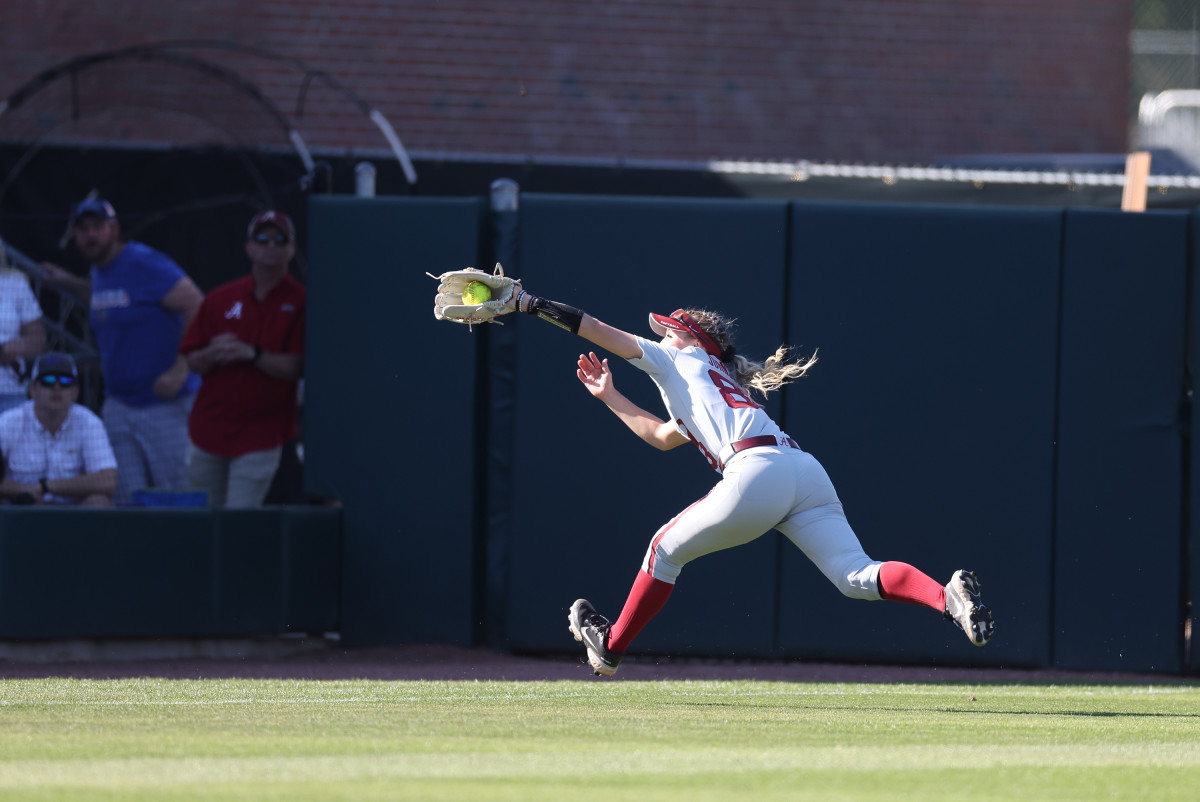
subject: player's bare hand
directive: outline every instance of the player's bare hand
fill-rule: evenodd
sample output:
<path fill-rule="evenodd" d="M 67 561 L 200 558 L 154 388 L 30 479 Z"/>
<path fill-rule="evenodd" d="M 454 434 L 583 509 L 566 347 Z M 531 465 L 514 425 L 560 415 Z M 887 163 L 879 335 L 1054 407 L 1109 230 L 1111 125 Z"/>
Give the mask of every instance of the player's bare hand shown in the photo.
<path fill-rule="evenodd" d="M 577 377 L 594 397 L 603 400 L 612 387 L 611 374 L 607 358 L 601 361 L 593 351 L 586 355 L 580 355 L 578 361 Z"/>

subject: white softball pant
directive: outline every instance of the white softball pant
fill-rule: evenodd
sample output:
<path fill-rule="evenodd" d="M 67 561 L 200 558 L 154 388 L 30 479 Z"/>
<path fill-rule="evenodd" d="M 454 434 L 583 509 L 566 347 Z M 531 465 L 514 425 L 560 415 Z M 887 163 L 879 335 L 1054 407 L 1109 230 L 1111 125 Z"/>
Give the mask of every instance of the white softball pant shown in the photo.
<path fill-rule="evenodd" d="M 751 542 L 773 528 L 781 532 L 793 542 L 844 595 L 855 599 L 880 600 L 877 581 L 880 563 L 868 558 L 845 516 L 841 503 L 825 470 L 811 454 L 793 449 L 757 449 L 739 454 L 726 465 L 721 481 L 704 497 L 677 515 L 654 535 L 641 567 L 654 578 L 674 584 L 684 565 L 703 555 Z"/>

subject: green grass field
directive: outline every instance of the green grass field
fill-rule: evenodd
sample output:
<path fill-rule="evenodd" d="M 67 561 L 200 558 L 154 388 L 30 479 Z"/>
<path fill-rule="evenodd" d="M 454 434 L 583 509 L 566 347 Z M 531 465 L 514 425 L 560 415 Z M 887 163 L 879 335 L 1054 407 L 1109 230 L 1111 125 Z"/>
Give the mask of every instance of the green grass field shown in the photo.
<path fill-rule="evenodd" d="M 577 681 L 541 682 L 444 682 L 46 679 L 0 681 L 0 799 L 177 800 L 220 799 L 271 800 L 776 800 L 1035 800 L 1194 800 L 1200 797 L 1200 686 L 1193 683 L 1100 686 Z"/>

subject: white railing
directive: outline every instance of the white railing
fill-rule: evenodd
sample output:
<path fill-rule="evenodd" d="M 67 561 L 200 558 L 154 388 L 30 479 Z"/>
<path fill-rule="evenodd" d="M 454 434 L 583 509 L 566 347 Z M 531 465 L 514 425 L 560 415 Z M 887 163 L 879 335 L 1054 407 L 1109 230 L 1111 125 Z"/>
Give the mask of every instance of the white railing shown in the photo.
<path fill-rule="evenodd" d="M 1139 103 L 1138 118 L 1138 147 L 1143 148 L 1169 148 L 1194 165 L 1200 165 L 1200 90 L 1190 89 L 1173 89 L 1144 95 Z"/>

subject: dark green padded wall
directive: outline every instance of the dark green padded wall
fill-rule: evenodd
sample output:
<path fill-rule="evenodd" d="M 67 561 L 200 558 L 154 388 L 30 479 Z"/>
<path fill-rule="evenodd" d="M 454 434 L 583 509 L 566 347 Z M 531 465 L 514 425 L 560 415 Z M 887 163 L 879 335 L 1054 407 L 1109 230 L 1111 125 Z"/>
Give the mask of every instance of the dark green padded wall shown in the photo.
<path fill-rule="evenodd" d="M 1196 633 L 1200 632 L 1200 580 L 1200 517 L 1196 513 L 1200 508 L 1200 469 L 1200 438 L 1191 436 L 1190 447 L 1186 453 L 1188 470 L 1185 475 L 1186 509 L 1188 514 L 1186 535 L 1187 539 L 1186 555 L 1180 560 L 1187 575 L 1183 590 L 1190 603 L 1187 611 L 1188 622 L 1193 639 L 1187 654 L 1187 668 L 1194 672 L 1200 672 L 1200 649 L 1195 644 Z M 1200 211 L 1193 211 L 1189 216 L 1188 234 L 1189 316 L 1187 348 L 1189 376 L 1194 376 L 1196 354 L 1200 354 L 1200 329 L 1194 322 L 1200 314 L 1200 281 L 1196 280 L 1200 264 L 1200 254 L 1196 253 L 1197 232 L 1200 225 Z M 1185 410 L 1191 421 L 1200 420 L 1200 410 L 1196 409 L 1200 401 L 1193 390 Z"/>
<path fill-rule="evenodd" d="M 11 506 L 0 511 L 0 638 L 166 637 L 269 635 L 287 632 L 320 633 L 339 630 L 341 510 L 333 508 L 281 508 L 242 510 L 46 509 Z"/>
<path fill-rule="evenodd" d="M 517 432 L 514 465 L 515 498 L 508 619 L 511 646 L 518 649 L 575 651 L 564 616 L 576 597 L 589 597 L 605 615 L 617 617 L 653 533 L 676 513 L 706 493 L 719 478 L 696 449 L 687 444 L 664 454 L 639 440 L 581 386 L 575 375 L 575 361 L 588 343 L 542 321 L 525 317 L 514 322 L 518 332 Z M 521 276 L 531 292 L 581 307 L 606 322 L 652 339 L 647 312 L 669 313 L 681 306 L 712 306 L 740 319 L 740 349 L 763 356 L 782 342 L 782 300 L 777 289 L 783 280 L 786 204 L 772 202 L 608 199 L 526 195 L 521 198 Z M 637 640 L 637 650 L 762 655 L 773 650 L 776 536 L 772 534 L 749 545 L 703 558 L 686 567 L 668 606 Z M 660 416 L 665 412 L 655 386 L 642 372 L 621 360 L 613 361 L 615 385 L 638 404 Z"/>
<path fill-rule="evenodd" d="M 307 487 L 312 492 L 341 499 L 345 510 L 343 638 L 350 645 L 408 642 L 470 643 L 473 639 L 472 534 L 474 379 L 477 330 L 435 320 L 432 309 L 437 283 L 426 275 L 478 265 L 482 199 L 440 199 L 313 197 L 310 208 L 305 434 Z"/>
<path fill-rule="evenodd" d="M 1057 210 L 977 209 L 796 203 L 792 217 L 789 341 L 820 348 L 821 362 L 787 394 L 787 424 L 792 435 L 827 467 L 865 551 L 875 559 L 908 561 L 944 583 L 957 568 L 976 568 L 998 620 L 995 642 L 979 650 L 932 609 L 844 599 L 795 548 L 785 552 L 781 604 L 781 647 L 786 654 L 811 658 L 1046 665 L 1050 658 L 1050 632 L 1055 380 L 1062 214 Z"/>
<path fill-rule="evenodd" d="M 1054 593 L 1055 663 L 1056 667 L 1138 671 L 1174 671 L 1181 667 L 1183 634 L 1182 601 L 1182 442 L 1178 415 L 1184 401 L 1184 356 L 1189 218 L 1183 211 L 1133 214 L 1095 210 L 1071 210 L 1067 213 L 1064 263 L 1057 528 Z"/>

